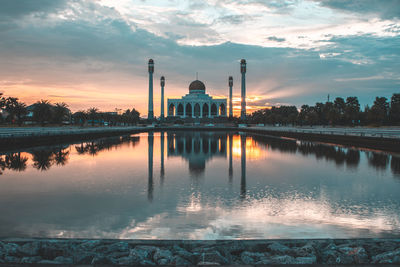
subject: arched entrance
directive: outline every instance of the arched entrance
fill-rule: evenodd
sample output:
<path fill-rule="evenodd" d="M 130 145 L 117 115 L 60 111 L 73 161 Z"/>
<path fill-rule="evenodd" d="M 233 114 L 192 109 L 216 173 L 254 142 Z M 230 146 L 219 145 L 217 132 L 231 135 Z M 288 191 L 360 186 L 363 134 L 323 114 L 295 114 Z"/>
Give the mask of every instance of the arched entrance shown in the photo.
<path fill-rule="evenodd" d="M 186 117 L 192 117 L 192 107 L 190 103 L 189 102 L 186 106 L 186 110 L 185 108 L 186 113 Z"/>
<path fill-rule="evenodd" d="M 174 104 L 170 104 L 168 110 L 168 116 L 174 116 L 175 114 L 175 108 Z"/>
<path fill-rule="evenodd" d="M 182 111 L 184 111 L 183 106 L 181 103 L 178 105 L 177 111 L 177 115 L 179 116 L 183 116 L 184 112 Z"/>
<path fill-rule="evenodd" d="M 209 116 L 209 107 L 207 103 L 206 102 L 203 106 L 202 117 L 205 118 Z"/>
<path fill-rule="evenodd" d="M 224 104 L 222 103 L 219 108 L 219 115 L 221 116 L 225 116 L 226 114 L 226 108 Z"/>
<path fill-rule="evenodd" d="M 213 116 L 217 116 L 217 107 L 215 103 L 214 102 L 211 106 L 211 115 Z"/>
<path fill-rule="evenodd" d="M 200 106 L 197 102 L 194 107 L 194 115 L 196 118 L 200 117 Z"/>

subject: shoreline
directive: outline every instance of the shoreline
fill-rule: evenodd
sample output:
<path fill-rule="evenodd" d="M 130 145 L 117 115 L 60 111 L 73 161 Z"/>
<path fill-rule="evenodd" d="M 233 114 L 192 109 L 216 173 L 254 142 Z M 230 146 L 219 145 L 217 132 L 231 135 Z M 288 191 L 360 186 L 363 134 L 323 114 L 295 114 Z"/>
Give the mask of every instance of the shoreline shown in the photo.
<path fill-rule="evenodd" d="M 316 265 L 327 264 L 343 265 L 394 264 L 400 264 L 400 238 L 337 239 L 281 239 L 247 240 L 157 240 L 91 239 L 17 238 L 2 238 L 0 242 L 0 264 L 65 264 L 70 265 L 74 264 L 119 265 L 262 265 L 271 264 L 275 265 L 288 264 Z"/>
<path fill-rule="evenodd" d="M 0 143 L 1 151 L 5 151 L 13 149 L 26 148 L 41 145 L 53 145 L 68 142 L 89 140 L 97 138 L 108 137 L 127 134 L 133 134 L 145 132 L 176 131 L 217 131 L 242 132 L 295 139 L 305 141 L 320 142 L 329 144 L 340 145 L 351 147 L 380 150 L 388 152 L 400 152 L 400 128 L 388 129 L 382 130 L 366 128 L 332 128 L 316 127 L 312 128 L 308 127 L 262 127 L 258 126 L 246 127 L 238 127 L 218 125 L 216 126 L 171 126 L 149 127 L 136 126 L 124 127 L 99 127 L 89 128 L 75 127 L 38 127 L 10 129 L 10 128 L 0 129 Z"/>

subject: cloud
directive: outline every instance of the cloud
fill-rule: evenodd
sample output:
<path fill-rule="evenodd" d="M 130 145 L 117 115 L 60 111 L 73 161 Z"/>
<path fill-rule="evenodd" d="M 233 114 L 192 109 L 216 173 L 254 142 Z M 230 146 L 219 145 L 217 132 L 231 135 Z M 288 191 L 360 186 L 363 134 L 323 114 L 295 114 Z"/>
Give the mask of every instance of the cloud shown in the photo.
<path fill-rule="evenodd" d="M 33 1 L 29 0 L 2 0 L 1 2 L 0 17 L 1 20 L 1 17 L 15 18 L 33 13 L 44 13 L 53 12 L 60 9 L 64 8 L 68 0 L 37 0 Z"/>
<path fill-rule="evenodd" d="M 279 38 L 275 36 L 271 36 L 267 38 L 268 40 L 278 42 L 283 42 L 287 39 L 283 38 Z"/>
<path fill-rule="evenodd" d="M 387 0 L 383 1 L 367 0 L 354 0 L 350 1 L 346 0 L 326 0 L 322 1 L 318 0 L 319 3 L 324 6 L 335 9 L 354 13 L 367 14 L 374 14 L 384 19 L 391 19 L 400 17 L 400 0 Z"/>

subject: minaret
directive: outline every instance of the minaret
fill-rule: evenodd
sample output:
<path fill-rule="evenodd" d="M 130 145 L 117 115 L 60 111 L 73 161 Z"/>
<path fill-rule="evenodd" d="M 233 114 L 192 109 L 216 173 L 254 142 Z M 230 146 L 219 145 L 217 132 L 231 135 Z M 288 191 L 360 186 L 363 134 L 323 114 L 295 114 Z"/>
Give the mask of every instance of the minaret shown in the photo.
<path fill-rule="evenodd" d="M 153 107 L 153 79 L 154 67 L 154 63 L 153 59 L 150 59 L 148 63 L 149 81 L 149 90 L 148 109 L 148 118 L 149 120 L 153 120 L 154 116 Z"/>
<path fill-rule="evenodd" d="M 164 76 L 162 76 L 160 81 L 161 87 L 161 113 L 160 118 L 162 122 L 164 119 L 164 92 L 165 80 Z"/>
<path fill-rule="evenodd" d="M 232 118 L 233 117 L 233 113 L 232 98 L 232 92 L 233 80 L 232 76 L 229 76 L 229 109 L 230 107 L 229 112 L 229 118 Z"/>
<path fill-rule="evenodd" d="M 242 75 L 241 86 L 241 119 L 244 120 L 246 119 L 246 87 L 245 82 L 246 64 L 246 60 L 244 59 L 242 59 L 240 63 L 240 70 Z"/>
<path fill-rule="evenodd" d="M 233 159 L 232 155 L 233 147 L 233 136 L 231 132 L 229 135 L 229 167 L 228 171 L 229 175 L 229 182 L 232 183 L 233 175 L 233 170 L 232 163 Z"/>

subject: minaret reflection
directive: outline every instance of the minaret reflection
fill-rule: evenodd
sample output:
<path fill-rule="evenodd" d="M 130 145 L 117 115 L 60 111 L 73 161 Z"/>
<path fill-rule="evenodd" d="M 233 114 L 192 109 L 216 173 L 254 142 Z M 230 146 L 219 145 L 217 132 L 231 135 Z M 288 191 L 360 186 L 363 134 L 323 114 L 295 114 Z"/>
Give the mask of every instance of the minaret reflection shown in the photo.
<path fill-rule="evenodd" d="M 153 175 L 153 154 L 154 140 L 154 136 L 153 132 L 149 132 L 148 135 L 148 200 L 151 202 L 153 199 Z"/>
<path fill-rule="evenodd" d="M 222 133 L 198 132 L 192 133 L 177 132 L 173 133 L 168 133 L 167 141 L 168 143 L 168 157 L 181 157 L 188 161 L 190 174 L 194 176 L 199 176 L 205 173 L 206 162 L 215 157 L 227 157 L 227 134 Z"/>
<path fill-rule="evenodd" d="M 164 168 L 164 133 L 162 130 L 161 135 L 161 139 L 160 143 L 161 149 L 161 161 L 160 178 L 160 182 L 162 186 L 164 182 L 165 171 Z"/>
<path fill-rule="evenodd" d="M 240 198 L 243 199 L 246 197 L 246 137 L 244 133 L 242 133 L 240 138 L 241 140 L 241 177 Z"/>
<path fill-rule="evenodd" d="M 229 167 L 228 171 L 229 175 L 229 183 L 232 184 L 233 176 L 233 170 L 232 163 L 233 159 L 232 155 L 233 149 L 233 136 L 231 132 L 229 135 Z"/>

